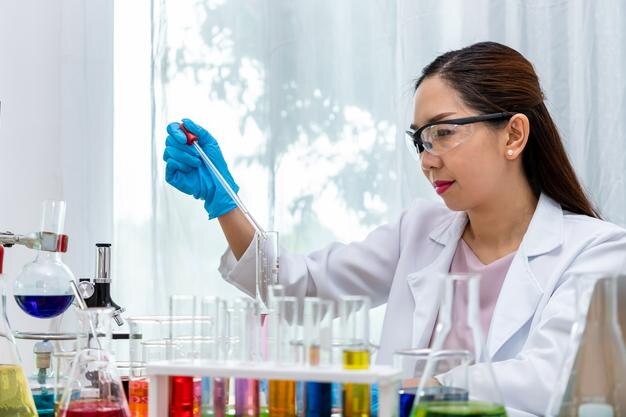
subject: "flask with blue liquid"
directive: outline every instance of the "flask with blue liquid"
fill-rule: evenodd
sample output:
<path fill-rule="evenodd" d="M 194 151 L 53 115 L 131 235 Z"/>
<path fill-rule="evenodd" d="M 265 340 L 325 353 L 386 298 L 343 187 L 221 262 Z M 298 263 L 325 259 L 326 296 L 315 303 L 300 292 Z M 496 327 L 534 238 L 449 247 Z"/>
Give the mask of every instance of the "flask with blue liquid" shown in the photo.
<path fill-rule="evenodd" d="M 15 280 L 13 293 L 18 306 L 26 313 L 37 318 L 52 318 L 64 313 L 73 301 L 73 295 L 69 282 L 76 279 L 71 271 L 63 262 L 61 258 L 61 253 L 67 250 L 67 239 L 63 233 L 65 214 L 65 202 L 61 201 L 47 200 L 43 202 L 43 210 L 41 228 L 37 235 L 41 237 L 42 241 L 49 240 L 55 240 L 59 244 L 51 245 L 41 245 L 42 250 L 38 250 L 34 261 L 25 265 Z"/>

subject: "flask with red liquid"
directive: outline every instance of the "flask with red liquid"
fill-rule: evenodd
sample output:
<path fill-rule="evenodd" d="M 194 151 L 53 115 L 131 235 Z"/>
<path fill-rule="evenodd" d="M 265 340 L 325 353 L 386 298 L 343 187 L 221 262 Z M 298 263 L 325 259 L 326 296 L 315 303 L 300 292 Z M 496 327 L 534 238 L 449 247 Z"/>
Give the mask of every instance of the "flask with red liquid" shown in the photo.
<path fill-rule="evenodd" d="M 112 309 L 85 309 L 78 312 L 82 329 L 78 333 L 88 335 L 79 339 L 88 341 L 82 346 L 87 346 L 76 355 L 59 406 L 58 417 L 130 417 L 130 412 L 114 356 L 104 347 L 108 346 L 106 337 L 100 337 L 101 333 L 107 335 L 107 331 L 101 329 L 110 329 L 110 322 L 112 318 Z"/>

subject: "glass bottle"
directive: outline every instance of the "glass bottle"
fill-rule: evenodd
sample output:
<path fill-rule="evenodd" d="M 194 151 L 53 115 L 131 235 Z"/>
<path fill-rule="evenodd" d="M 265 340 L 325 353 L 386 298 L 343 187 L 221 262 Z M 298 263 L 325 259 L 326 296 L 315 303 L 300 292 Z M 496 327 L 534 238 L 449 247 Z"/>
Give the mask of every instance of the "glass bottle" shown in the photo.
<path fill-rule="evenodd" d="M 69 280 L 75 280 L 73 273 L 62 261 L 60 251 L 46 251 L 38 251 L 34 261 L 25 265 L 14 281 L 14 297 L 19 307 L 29 315 L 39 318 L 50 318 L 55 317 L 65 312 L 72 302 L 74 297 L 69 284 Z M 61 201 L 45 200 L 43 204 L 43 210 L 40 236 L 62 236 L 65 216 L 65 203 Z"/>
<path fill-rule="evenodd" d="M 0 340 L 0 417 L 37 417 L 37 413 L 31 392 L 28 386 L 25 374 L 22 368 L 11 329 L 5 317 L 5 299 L 0 296 Z M 2 257 L 4 248 L 0 244 L 0 280 L 2 272 Z"/>
<path fill-rule="evenodd" d="M 598 415 L 620 417 L 626 416 L 626 349 L 618 318 L 618 288 L 626 285 L 626 277 L 596 278 L 598 277 L 578 277 L 576 288 L 577 317 L 570 335 L 570 341 L 556 388 L 551 397 L 546 415 L 551 417 L 556 416 L 578 416 L 582 417 Z"/>
<path fill-rule="evenodd" d="M 442 277 L 441 300 L 437 322 L 431 344 L 430 352 L 417 388 L 414 404 L 411 412 L 411 416 L 423 416 L 488 415 L 494 417 L 507 416 L 485 344 L 479 314 L 480 274 L 449 274 Z M 480 372 L 480 383 L 473 386 L 470 372 Z M 451 356 L 458 364 L 451 367 L 449 357 L 452 352 L 459 353 Z M 446 396 L 450 391 L 460 395 L 452 398 Z M 468 400 L 456 400 L 460 398 L 471 398 Z"/>

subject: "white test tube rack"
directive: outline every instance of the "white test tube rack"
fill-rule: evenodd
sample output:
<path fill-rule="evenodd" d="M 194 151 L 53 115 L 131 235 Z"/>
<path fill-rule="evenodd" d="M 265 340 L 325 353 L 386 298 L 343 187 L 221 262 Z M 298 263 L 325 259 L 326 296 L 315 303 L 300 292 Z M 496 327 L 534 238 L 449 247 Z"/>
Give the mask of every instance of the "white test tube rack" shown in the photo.
<path fill-rule="evenodd" d="M 282 366 L 269 362 L 247 364 L 235 361 L 218 362 L 205 360 L 184 361 L 161 361 L 147 364 L 146 371 L 149 378 L 149 417 L 168 417 L 169 395 L 169 376 L 176 376 L 242 378 L 276 380 L 286 380 L 310 382 L 323 382 L 373 384 L 378 384 L 378 417 L 396 417 L 398 412 L 398 391 L 401 373 L 392 367 L 375 365 L 366 370 L 345 370 L 341 366 L 323 367 L 294 367 Z"/>

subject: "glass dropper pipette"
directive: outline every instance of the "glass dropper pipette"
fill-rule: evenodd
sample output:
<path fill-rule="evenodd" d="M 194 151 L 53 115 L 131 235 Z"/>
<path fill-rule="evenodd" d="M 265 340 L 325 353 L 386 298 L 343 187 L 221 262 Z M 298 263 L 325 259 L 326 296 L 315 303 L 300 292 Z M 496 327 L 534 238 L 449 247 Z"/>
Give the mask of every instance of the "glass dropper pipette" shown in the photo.
<path fill-rule="evenodd" d="M 242 212 L 256 231 L 265 238 L 266 236 L 266 232 L 254 218 L 250 213 L 242 201 L 209 158 L 199 145 L 197 136 L 189 131 L 181 122 L 179 126 L 187 138 L 187 145 L 193 145 L 199 154 L 202 160 L 210 171 L 214 174 L 222 186 L 233 200 L 237 206 Z"/>

